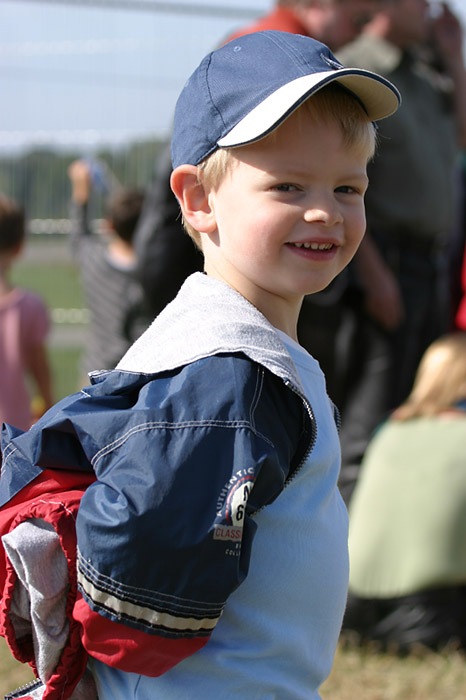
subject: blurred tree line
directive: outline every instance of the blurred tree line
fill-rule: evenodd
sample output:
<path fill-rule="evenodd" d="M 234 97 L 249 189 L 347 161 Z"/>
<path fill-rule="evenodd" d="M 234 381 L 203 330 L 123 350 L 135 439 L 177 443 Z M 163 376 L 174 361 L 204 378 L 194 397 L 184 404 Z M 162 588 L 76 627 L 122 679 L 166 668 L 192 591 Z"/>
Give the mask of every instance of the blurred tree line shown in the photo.
<path fill-rule="evenodd" d="M 93 215 L 97 217 L 102 215 L 107 189 L 116 184 L 128 187 L 137 187 L 145 189 L 153 176 L 157 159 L 164 145 L 162 141 L 152 140 L 135 142 L 124 147 L 96 149 L 91 156 L 77 149 L 64 151 L 45 147 L 36 148 L 18 155 L 0 157 L 0 191 L 13 198 L 24 207 L 28 219 L 58 219 L 67 218 L 70 193 L 70 185 L 67 173 L 68 167 L 76 158 L 88 157 L 95 168 L 97 197 L 95 198 Z"/>

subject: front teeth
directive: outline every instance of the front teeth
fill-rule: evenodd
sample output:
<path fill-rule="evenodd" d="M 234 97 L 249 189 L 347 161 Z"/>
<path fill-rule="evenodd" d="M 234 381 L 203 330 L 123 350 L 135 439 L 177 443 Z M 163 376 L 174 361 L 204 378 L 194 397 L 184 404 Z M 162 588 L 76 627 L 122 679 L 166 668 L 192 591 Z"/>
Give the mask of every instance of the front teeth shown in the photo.
<path fill-rule="evenodd" d="M 329 243 L 325 244 L 325 243 L 320 244 L 318 243 L 312 243 L 306 242 L 304 243 L 294 243 L 295 247 L 316 250 L 328 250 L 333 247 L 333 244 Z"/>

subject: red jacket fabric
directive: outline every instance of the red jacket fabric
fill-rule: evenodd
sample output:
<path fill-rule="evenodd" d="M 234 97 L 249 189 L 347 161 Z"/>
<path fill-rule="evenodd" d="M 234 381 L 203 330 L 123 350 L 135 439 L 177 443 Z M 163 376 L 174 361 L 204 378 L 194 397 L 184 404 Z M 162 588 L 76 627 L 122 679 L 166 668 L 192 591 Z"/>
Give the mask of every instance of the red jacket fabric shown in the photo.
<path fill-rule="evenodd" d="M 73 608 L 78 597 L 76 569 L 76 542 L 75 519 L 81 498 L 88 485 L 96 479 L 93 473 L 75 472 L 66 472 L 46 470 L 14 497 L 7 506 L 0 510 L 0 532 L 4 535 L 13 530 L 21 523 L 31 518 L 38 518 L 50 523 L 58 534 L 68 564 L 69 590 L 66 608 L 66 615 L 69 621 L 70 629 L 68 640 L 55 671 L 48 680 L 43 696 L 43 700 L 59 700 L 69 697 L 83 674 L 87 663 L 87 654 L 81 642 L 81 627 L 73 618 Z M 7 556 L 4 548 L 0 546 L 0 580 L 3 584 L 0 593 L 0 635 L 5 638 L 14 657 L 22 663 L 28 663 L 37 676 L 32 635 L 17 637 L 10 615 L 13 594 L 17 578 L 16 573 Z"/>
<path fill-rule="evenodd" d="M 466 248 L 465 251 L 463 260 L 462 273 L 462 285 L 463 295 L 457 310 L 455 318 L 455 326 L 460 330 L 466 331 Z"/>
<path fill-rule="evenodd" d="M 227 40 L 231 40 L 247 34 L 260 31 L 273 30 L 288 32 L 295 34 L 308 35 L 308 33 L 303 25 L 291 9 L 283 7 L 278 7 L 270 13 L 260 18 L 253 23 L 242 28 L 230 36 Z"/>

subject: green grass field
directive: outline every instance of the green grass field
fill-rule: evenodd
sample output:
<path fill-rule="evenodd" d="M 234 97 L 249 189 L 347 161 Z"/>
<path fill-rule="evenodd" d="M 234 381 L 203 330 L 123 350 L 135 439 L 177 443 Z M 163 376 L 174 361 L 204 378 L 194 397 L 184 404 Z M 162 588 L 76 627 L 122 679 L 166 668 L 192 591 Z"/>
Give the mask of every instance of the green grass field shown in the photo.
<path fill-rule="evenodd" d="M 44 300 L 50 308 L 79 308 L 84 307 L 79 279 L 79 272 L 75 264 L 62 261 L 50 261 L 44 260 L 37 263 L 31 262 L 20 263 L 13 273 L 13 278 L 18 285 L 25 286 L 41 294 Z"/>

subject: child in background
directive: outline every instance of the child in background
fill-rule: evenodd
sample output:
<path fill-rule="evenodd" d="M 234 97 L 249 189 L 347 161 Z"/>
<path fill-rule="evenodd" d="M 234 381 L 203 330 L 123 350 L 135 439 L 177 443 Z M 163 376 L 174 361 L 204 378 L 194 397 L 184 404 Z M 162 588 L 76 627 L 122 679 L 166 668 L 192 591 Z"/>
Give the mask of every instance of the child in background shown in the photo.
<path fill-rule="evenodd" d="M 344 626 L 360 634 L 363 641 L 373 640 L 405 652 L 417 644 L 438 648 L 453 642 L 466 649 L 466 332 L 457 332 L 440 338 L 427 349 L 418 368 L 413 388 L 405 403 L 379 428 L 368 447 L 350 508 L 350 596 Z"/>
<path fill-rule="evenodd" d="M 31 398 L 27 384 L 27 377 L 31 377 L 37 389 L 41 413 L 52 406 L 51 376 L 45 343 L 50 324 L 47 310 L 42 300 L 32 292 L 13 285 L 10 280 L 11 269 L 23 249 L 25 238 L 25 218 L 23 212 L 14 202 L 0 193 L 0 388 L 0 423 L 6 422 L 26 431 L 38 416 L 33 414 L 31 407 Z"/>
<path fill-rule="evenodd" d="M 337 487 L 340 459 L 336 413 L 317 362 L 297 343 L 297 320 L 304 295 L 323 289 L 352 259 L 365 232 L 364 196 L 368 183 L 365 167 L 375 148 L 375 121 L 397 110 L 400 95 L 389 82 L 372 73 L 340 66 L 327 47 L 311 38 L 280 32 L 262 32 L 238 38 L 206 57 L 186 85 L 176 107 L 172 147 L 173 171 L 171 182 L 188 229 L 204 253 L 205 273 L 194 273 L 112 372 L 91 374 L 92 386 L 58 404 L 26 435 L 4 434 L 5 487 L 0 479 L 0 504 L 18 492 L 8 484 L 21 453 L 22 481 L 44 478 L 43 469 L 55 465 L 53 480 L 93 472 L 96 479 L 84 492 L 77 515 L 78 596 L 73 608 L 71 630 L 78 629 L 101 700 L 259 699 L 318 700 L 320 687 L 330 671 L 344 611 L 348 576 L 346 510 Z M 33 541 L 39 511 L 34 505 L 35 521 L 7 534 L 11 558 Z M 43 519 L 53 516 L 42 506 Z"/>
<path fill-rule="evenodd" d="M 150 320 L 144 312 L 144 302 L 142 289 L 135 277 L 135 257 L 132 240 L 143 202 L 143 194 L 140 190 L 119 188 L 109 196 L 105 220 L 107 229 L 103 235 L 94 234 L 89 224 L 88 211 L 93 184 L 91 163 L 83 158 L 70 164 L 68 172 L 72 187 L 71 206 L 71 216 L 73 223 L 71 244 L 73 252 L 79 261 L 83 291 L 90 314 L 90 325 L 82 361 L 83 373 L 100 369 L 113 369 L 131 345 L 146 328 Z"/>

